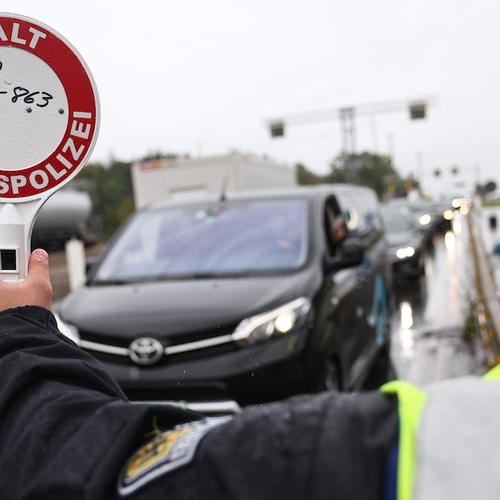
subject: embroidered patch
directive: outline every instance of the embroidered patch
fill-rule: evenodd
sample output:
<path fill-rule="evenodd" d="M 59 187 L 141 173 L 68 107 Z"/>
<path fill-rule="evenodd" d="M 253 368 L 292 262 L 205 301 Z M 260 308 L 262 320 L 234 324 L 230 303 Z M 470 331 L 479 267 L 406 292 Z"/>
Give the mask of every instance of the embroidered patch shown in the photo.
<path fill-rule="evenodd" d="M 179 468 L 191 462 L 195 454 L 197 447 L 201 440 L 210 430 L 223 424 L 230 420 L 231 416 L 206 418 L 202 420 L 179 425 L 168 431 L 162 432 L 135 452 L 126 464 L 120 475 L 118 486 L 118 493 L 122 498 L 134 493 L 141 488 L 160 477 Z"/>

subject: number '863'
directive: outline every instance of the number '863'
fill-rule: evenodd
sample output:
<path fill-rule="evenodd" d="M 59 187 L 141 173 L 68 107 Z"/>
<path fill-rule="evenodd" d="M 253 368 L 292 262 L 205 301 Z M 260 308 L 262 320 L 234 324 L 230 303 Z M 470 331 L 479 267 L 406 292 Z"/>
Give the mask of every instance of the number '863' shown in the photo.
<path fill-rule="evenodd" d="M 43 91 L 39 91 L 31 92 L 27 89 L 22 87 L 16 86 L 13 90 L 14 95 L 11 100 L 14 103 L 21 99 L 26 104 L 34 104 L 39 107 L 43 107 L 48 106 L 49 101 L 54 97 L 48 93 Z"/>

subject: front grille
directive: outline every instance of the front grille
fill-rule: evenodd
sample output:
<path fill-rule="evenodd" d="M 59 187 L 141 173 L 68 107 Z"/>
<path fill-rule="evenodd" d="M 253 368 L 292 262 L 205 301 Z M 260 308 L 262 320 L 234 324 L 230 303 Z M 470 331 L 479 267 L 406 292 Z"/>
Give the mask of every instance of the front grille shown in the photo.
<path fill-rule="evenodd" d="M 163 338 L 156 336 L 167 349 L 186 348 L 184 352 L 166 353 L 158 362 L 151 365 L 143 365 L 144 368 L 161 366 L 166 364 L 179 363 L 215 356 L 238 350 L 238 346 L 233 342 L 228 342 L 227 338 L 234 330 L 233 326 L 200 332 L 177 335 L 173 337 Z M 128 356 L 127 351 L 132 339 L 117 338 L 109 335 L 101 335 L 91 332 L 82 331 L 80 334 L 82 342 L 82 348 L 90 353 L 103 362 L 110 362 L 137 366 Z M 210 341 L 210 339 L 221 339 L 222 343 L 218 345 L 197 347 L 196 342 Z M 152 336 L 146 333 L 140 333 L 133 338 Z M 118 353 L 107 352 L 110 348 L 118 348 Z"/>
<path fill-rule="evenodd" d="M 133 337 L 127 338 L 116 335 L 106 334 L 85 330 L 80 330 L 80 335 L 82 339 L 93 342 L 127 348 L 134 338 L 151 336 L 159 339 L 168 340 L 168 345 L 175 345 L 194 342 L 220 336 L 232 334 L 238 325 L 236 324 L 223 327 L 195 332 L 189 332 L 178 334 L 172 336 L 151 334 L 151 332 L 143 331 L 139 331 Z"/>

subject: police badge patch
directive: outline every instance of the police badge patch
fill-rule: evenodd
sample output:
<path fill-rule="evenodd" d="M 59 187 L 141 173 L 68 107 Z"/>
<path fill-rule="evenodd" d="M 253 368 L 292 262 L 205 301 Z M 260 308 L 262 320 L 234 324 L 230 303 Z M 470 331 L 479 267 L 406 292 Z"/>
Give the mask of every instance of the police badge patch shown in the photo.
<path fill-rule="evenodd" d="M 118 485 L 118 492 L 121 498 L 124 498 L 162 476 L 190 463 L 194 456 L 198 445 L 203 437 L 211 430 L 229 421 L 232 416 L 206 418 L 202 420 L 179 425 L 168 431 L 162 432 L 135 452 L 133 456 L 127 462 L 120 475 Z"/>

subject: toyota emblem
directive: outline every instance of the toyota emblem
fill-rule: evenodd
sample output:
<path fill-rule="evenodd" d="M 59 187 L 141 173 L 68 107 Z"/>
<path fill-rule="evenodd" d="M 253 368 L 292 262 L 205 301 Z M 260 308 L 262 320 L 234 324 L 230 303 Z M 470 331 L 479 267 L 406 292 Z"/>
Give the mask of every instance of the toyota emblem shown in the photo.
<path fill-rule="evenodd" d="M 163 356 L 163 344 L 156 339 L 148 337 L 143 337 L 134 340 L 129 347 L 129 356 L 133 362 L 142 365 L 150 365 L 156 363 Z"/>

